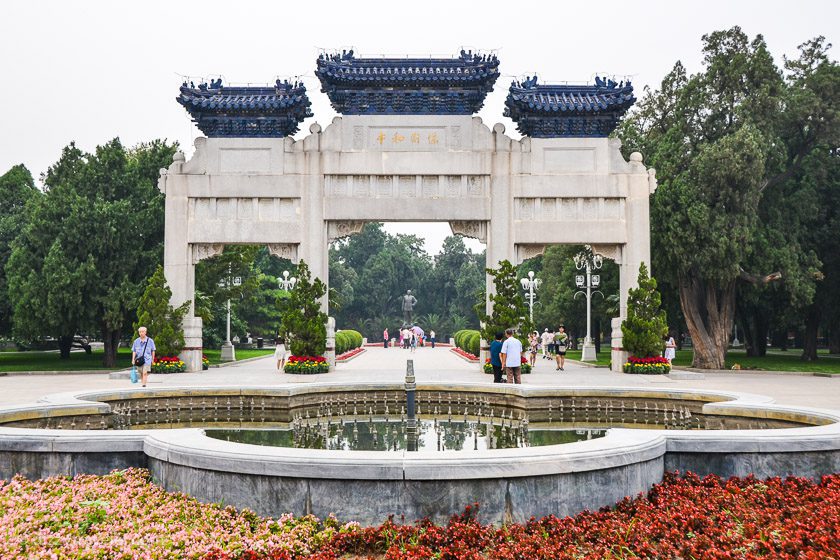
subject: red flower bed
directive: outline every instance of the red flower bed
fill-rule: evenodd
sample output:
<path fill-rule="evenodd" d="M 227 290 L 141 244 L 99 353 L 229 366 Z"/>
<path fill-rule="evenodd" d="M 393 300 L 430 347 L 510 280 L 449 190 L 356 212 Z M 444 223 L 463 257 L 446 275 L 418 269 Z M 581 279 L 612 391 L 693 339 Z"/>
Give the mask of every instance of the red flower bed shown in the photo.
<path fill-rule="evenodd" d="M 467 508 L 463 514 L 452 517 L 447 525 L 436 525 L 426 520 L 413 525 L 400 525 L 391 520 L 378 527 L 339 531 L 314 554 L 287 557 L 327 560 L 368 555 L 389 560 L 430 559 L 577 559 L 632 558 L 681 559 L 738 559 L 811 560 L 840 558 L 840 475 L 825 476 L 818 484 L 803 478 L 757 480 L 752 477 L 723 481 L 715 476 L 699 477 L 690 473 L 681 478 L 676 474 L 667 474 L 663 483 L 653 487 L 646 497 L 626 498 L 613 507 L 565 518 L 547 517 L 502 527 L 480 524 L 478 506 Z M 247 558 L 287 558 L 284 551 L 247 551 L 242 556 Z"/>
<path fill-rule="evenodd" d="M 455 347 L 450 350 L 471 361 L 478 361 L 479 359 L 478 357 L 457 347 Z"/>
<path fill-rule="evenodd" d="M 346 360 L 364 351 L 365 350 L 360 347 L 348 351 L 336 357 L 337 360 Z"/>
<path fill-rule="evenodd" d="M 671 368 L 671 364 L 663 357 L 653 357 L 639 358 L 631 355 L 623 366 L 623 371 L 626 373 L 649 374 L 666 374 L 670 372 Z"/>

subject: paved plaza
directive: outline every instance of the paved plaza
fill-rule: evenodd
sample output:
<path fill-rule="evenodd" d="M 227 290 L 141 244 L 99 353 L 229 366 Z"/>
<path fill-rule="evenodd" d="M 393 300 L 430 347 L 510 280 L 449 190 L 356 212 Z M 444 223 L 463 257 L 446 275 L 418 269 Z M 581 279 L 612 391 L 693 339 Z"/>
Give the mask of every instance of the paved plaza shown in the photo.
<path fill-rule="evenodd" d="M 413 359 L 418 383 L 443 382 L 489 383 L 493 377 L 480 372 L 476 364 L 466 362 L 446 347 L 420 348 L 415 352 L 396 348 L 367 347 L 365 352 L 345 364 L 339 364 L 335 372 L 315 375 L 291 375 L 277 372 L 272 356 L 200 372 L 150 376 L 149 388 L 184 386 L 262 386 L 322 382 L 337 382 L 349 384 L 371 381 L 403 381 L 407 359 Z M 630 375 L 568 362 L 564 372 L 555 371 L 554 362 L 538 358 L 534 373 L 523 376 L 523 383 L 544 386 L 621 386 L 735 391 L 770 396 L 780 404 L 806 406 L 840 410 L 840 379 L 788 374 L 726 372 L 705 374 L 705 379 L 675 380 L 661 376 Z M 128 388 L 133 387 L 127 379 L 110 379 L 108 373 L 96 374 L 35 375 L 11 375 L 0 378 L 0 405 L 16 405 L 34 402 L 45 395 L 60 392 Z"/>

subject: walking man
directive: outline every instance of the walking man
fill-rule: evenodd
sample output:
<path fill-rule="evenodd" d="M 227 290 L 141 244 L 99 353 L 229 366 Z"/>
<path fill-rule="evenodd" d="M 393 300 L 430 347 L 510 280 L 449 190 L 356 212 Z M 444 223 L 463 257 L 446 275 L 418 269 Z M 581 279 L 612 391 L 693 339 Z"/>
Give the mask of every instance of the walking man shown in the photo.
<path fill-rule="evenodd" d="M 387 349 L 388 347 L 389 335 L 388 330 L 386 327 L 383 332 L 383 340 L 384 348 Z"/>
<path fill-rule="evenodd" d="M 521 369 L 522 345 L 520 341 L 513 336 L 514 332 L 510 327 L 504 332 L 507 338 L 503 343 L 500 353 L 501 362 L 504 364 L 507 374 L 507 383 L 516 384 L 521 384 Z"/>
<path fill-rule="evenodd" d="M 431 344 L 431 348 L 433 349 L 435 348 L 436 338 L 436 334 L 434 330 L 430 330 L 429 337 Z"/>
<path fill-rule="evenodd" d="M 156 349 L 155 344 L 153 339 L 147 336 L 147 328 L 141 325 L 138 329 L 139 337 L 135 339 L 132 345 L 132 362 L 141 372 L 142 387 L 146 387 L 148 375 L 154 360 Z"/>
<path fill-rule="evenodd" d="M 503 367 L 500 354 L 503 344 L 504 333 L 498 331 L 495 335 L 495 340 L 491 342 L 489 351 L 490 353 L 490 361 L 493 371 L 494 383 L 504 383 L 502 372 L 502 367 Z"/>

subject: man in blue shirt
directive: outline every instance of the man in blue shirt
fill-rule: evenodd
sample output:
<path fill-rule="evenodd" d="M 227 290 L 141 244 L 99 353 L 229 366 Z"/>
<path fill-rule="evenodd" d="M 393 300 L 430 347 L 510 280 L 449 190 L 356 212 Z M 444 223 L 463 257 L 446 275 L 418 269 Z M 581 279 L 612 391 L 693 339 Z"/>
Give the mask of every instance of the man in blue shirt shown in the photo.
<path fill-rule="evenodd" d="M 490 345 L 490 361 L 493 371 L 494 383 L 504 383 L 502 375 L 502 364 L 500 354 L 503 345 L 502 341 L 503 337 L 502 331 L 495 334 L 495 340 Z"/>
<path fill-rule="evenodd" d="M 141 325 L 138 329 L 139 337 L 135 339 L 132 345 L 132 363 L 140 370 L 142 379 L 142 386 L 145 387 L 147 383 L 147 378 L 154 360 L 156 349 L 153 339 L 147 336 L 147 328 Z M 141 357 L 143 358 L 143 363 L 138 365 L 138 362 Z"/>
<path fill-rule="evenodd" d="M 514 384 L 521 384 L 521 365 L 522 345 L 520 341 L 513 336 L 514 332 L 510 327 L 505 332 L 507 337 L 503 344 L 500 354 L 501 360 L 507 372 L 507 382 Z"/>

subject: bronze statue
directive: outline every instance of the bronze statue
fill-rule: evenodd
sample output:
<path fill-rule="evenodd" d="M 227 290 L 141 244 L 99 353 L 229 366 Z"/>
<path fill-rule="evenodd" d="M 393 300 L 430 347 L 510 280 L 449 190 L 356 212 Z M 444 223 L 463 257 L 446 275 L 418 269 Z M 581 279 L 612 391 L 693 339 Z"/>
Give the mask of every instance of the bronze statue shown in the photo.
<path fill-rule="evenodd" d="M 402 300 L 402 308 L 404 319 L 404 323 L 407 325 L 412 325 L 412 313 L 413 309 L 417 302 L 417 299 L 411 294 L 411 290 L 407 290 L 406 294 L 403 296 L 401 296 Z"/>

